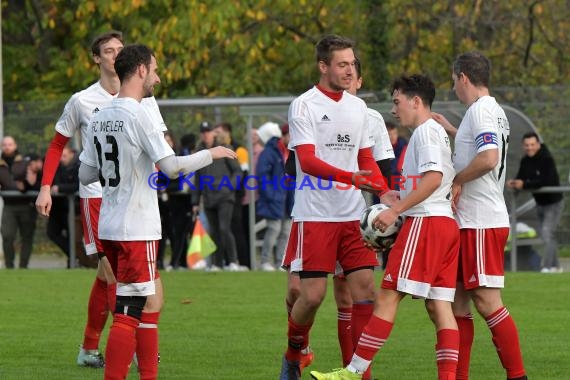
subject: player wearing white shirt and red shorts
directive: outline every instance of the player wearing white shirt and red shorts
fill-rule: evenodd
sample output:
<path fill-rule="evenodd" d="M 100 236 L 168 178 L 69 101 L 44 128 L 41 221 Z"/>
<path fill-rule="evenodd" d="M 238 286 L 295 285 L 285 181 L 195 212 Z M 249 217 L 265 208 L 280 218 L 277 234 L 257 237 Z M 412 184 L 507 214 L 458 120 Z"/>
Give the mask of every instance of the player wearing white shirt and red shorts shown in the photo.
<path fill-rule="evenodd" d="M 472 299 L 478 312 L 486 321 L 492 335 L 492 339 L 508 379 L 526 379 L 517 328 L 501 299 L 501 290 L 504 286 L 504 252 L 509 232 L 509 218 L 503 195 L 506 171 L 506 160 L 509 136 L 509 123 L 503 110 L 489 94 L 490 62 L 486 57 L 476 51 L 459 55 L 454 63 L 452 76 L 455 91 L 459 100 L 468 107 L 458 129 L 452 126 L 442 115 L 434 114 L 451 136 L 455 137 L 454 165 L 457 173 L 453 186 L 454 202 L 461 235 L 459 268 L 456 299 L 453 306 L 461 337 L 457 380 L 468 379 L 471 346 L 473 342 L 474 328 L 470 305 Z"/>
<path fill-rule="evenodd" d="M 352 303 L 351 293 L 341 266 L 337 264 L 337 271 L 333 277 L 333 292 L 337 307 L 337 332 L 342 359 L 343 366 L 347 365 L 351 360 L 356 340 L 353 344 L 351 329 Z M 378 111 L 368 108 L 368 126 L 370 143 L 372 144 L 372 154 L 381 172 L 385 179 L 391 180 L 391 166 L 390 161 L 395 158 L 393 149 L 383 117 Z M 362 71 L 362 67 L 360 59 L 357 56 L 355 64 L 356 76 L 348 92 L 355 96 L 363 84 Z M 386 266 L 388 251 L 384 250 L 382 253 L 382 266 Z M 374 197 L 374 202 L 378 201 L 377 197 Z M 303 355 L 302 360 L 302 365 L 305 358 Z"/>
<path fill-rule="evenodd" d="M 392 85 L 393 113 L 402 126 L 414 129 L 404 161 L 403 174 L 405 180 L 400 190 L 400 199 L 392 204 L 391 208 L 379 214 L 373 223 L 380 230 L 392 224 L 401 213 L 407 217 L 392 249 L 380 289 L 376 296 L 373 314 L 361 335 L 350 363 L 345 368 L 328 373 L 310 372 L 314 379 L 323 380 L 361 379 L 369 367 L 375 355 L 388 339 L 394 323 L 399 303 L 407 294 L 415 298 L 425 299 L 425 306 L 436 329 L 437 340 L 436 349 L 436 358 L 439 380 L 455 379 L 459 341 L 459 335 L 451 307 L 454 298 L 459 244 L 459 231 L 451 209 L 451 184 L 455 173 L 452 163 L 449 139 L 443 127 L 432 119 L 430 108 L 435 96 L 435 88 L 430 78 L 420 75 L 398 77 Z"/>
<path fill-rule="evenodd" d="M 300 294 L 292 306 L 288 324 L 288 348 L 283 358 L 280 379 L 300 379 L 300 367 L 301 351 L 306 345 L 307 338 L 316 313 L 326 293 L 327 274 L 335 273 L 337 260 L 342 267 L 353 292 L 352 334 L 358 336 L 371 313 L 374 290 L 373 268 L 378 264 L 375 253 L 364 246 L 359 229 L 359 218 L 365 207 L 364 198 L 356 187 L 375 192 L 388 189 L 372 156 L 370 147 L 367 108 L 362 100 L 344 91 L 350 87 L 355 75 L 354 67 L 355 61 L 352 41 L 339 36 L 330 35 L 323 38 L 316 44 L 317 62 L 320 73 L 319 84 L 295 99 L 290 106 L 288 118 L 291 138 L 288 148 L 296 150 L 296 186 L 292 228 L 284 263 L 291 272 L 298 272 L 300 280 Z"/>
<path fill-rule="evenodd" d="M 153 379 L 157 378 L 158 335 L 156 329 L 163 300 L 162 289 L 156 266 L 156 252 L 161 233 L 161 229 L 156 190 L 150 186 L 157 165 L 171 177 L 196 170 L 209 164 L 216 158 L 236 158 L 235 153 L 230 149 L 219 147 L 183 157 L 176 157 L 153 118 L 140 102 L 144 98 L 151 97 L 155 85 L 159 83 L 156 60 L 151 50 L 143 45 L 132 45 L 126 47 L 117 55 L 114 66 L 121 83 L 118 98 L 112 101 L 111 105 L 102 109 L 92 118 L 86 131 L 88 143 L 81 154 L 80 180 L 84 184 L 100 181 L 103 187 L 103 194 L 99 224 L 99 237 L 104 249 L 116 271 L 117 276 L 116 307 L 106 349 L 105 379 L 112 380 L 126 378 L 131 360 L 136 349 L 141 379 Z M 140 335 L 134 331 L 142 324 L 151 326 L 149 334 Z"/>
<path fill-rule="evenodd" d="M 96 36 L 91 46 L 93 58 L 100 70 L 100 79 L 89 87 L 74 94 L 67 103 L 55 127 L 56 133 L 47 151 L 44 166 L 41 191 L 36 201 L 36 208 L 40 214 L 47 217 L 51 208 L 51 186 L 64 146 L 79 131 L 83 147 L 90 142 L 87 138 L 88 121 L 101 109 L 109 104 L 117 95 L 120 83 L 113 66 L 115 58 L 123 46 L 122 34 L 116 30 Z M 104 360 L 98 349 L 100 337 L 110 311 L 114 310 L 115 277 L 101 246 L 98 235 L 99 212 L 102 194 L 101 186 L 98 182 L 87 185 L 80 184 L 79 190 L 84 243 L 87 255 L 98 254 L 100 258 L 97 274 L 91 290 L 88 305 L 88 316 L 84 332 L 84 338 L 77 357 L 77 365 L 100 368 L 104 366 Z M 142 104 L 148 109 L 149 113 L 155 120 L 155 125 L 161 130 L 167 130 L 154 97 L 143 99 Z"/>

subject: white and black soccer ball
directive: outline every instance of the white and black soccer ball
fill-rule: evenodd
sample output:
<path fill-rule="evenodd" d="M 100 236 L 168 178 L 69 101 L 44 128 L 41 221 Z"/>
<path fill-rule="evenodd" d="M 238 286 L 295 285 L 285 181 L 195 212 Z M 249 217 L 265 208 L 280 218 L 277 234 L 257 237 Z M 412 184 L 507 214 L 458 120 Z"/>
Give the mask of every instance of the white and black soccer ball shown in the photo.
<path fill-rule="evenodd" d="M 380 203 L 368 207 L 363 213 L 360 220 L 360 228 L 364 241 L 376 248 L 383 249 L 390 248 L 392 247 L 403 224 L 404 218 L 400 215 L 393 224 L 389 226 L 387 226 L 383 232 L 373 226 L 373 222 L 377 215 L 383 211 L 390 208 L 387 205 Z"/>

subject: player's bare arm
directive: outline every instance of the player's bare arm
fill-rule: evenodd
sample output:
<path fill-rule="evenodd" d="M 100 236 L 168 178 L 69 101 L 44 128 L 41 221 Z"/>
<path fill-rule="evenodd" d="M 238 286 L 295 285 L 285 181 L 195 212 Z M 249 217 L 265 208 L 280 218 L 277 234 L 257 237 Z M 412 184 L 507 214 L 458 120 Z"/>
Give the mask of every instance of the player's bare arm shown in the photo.
<path fill-rule="evenodd" d="M 399 191 L 393 190 L 391 190 L 385 193 L 384 193 L 379 196 L 380 202 L 386 205 L 391 206 L 395 203 L 400 200 L 400 195 Z"/>
<path fill-rule="evenodd" d="M 421 180 L 417 182 L 417 186 L 404 198 L 394 203 L 389 210 L 382 211 L 375 219 L 372 225 L 381 230 L 386 226 L 393 224 L 398 215 L 427 199 L 441 184 L 443 176 L 443 173 L 436 171 L 428 171 L 422 175 Z"/>
<path fill-rule="evenodd" d="M 455 138 L 457 132 L 457 128 L 450 123 L 443 115 L 432 111 L 431 115 L 434 120 L 444 127 L 445 131 L 452 137 Z"/>
<path fill-rule="evenodd" d="M 453 183 L 460 186 L 467 182 L 474 180 L 486 174 L 495 168 L 499 161 L 499 153 L 498 149 L 488 149 L 477 154 L 473 160 L 461 172 L 457 173 L 453 181 Z"/>

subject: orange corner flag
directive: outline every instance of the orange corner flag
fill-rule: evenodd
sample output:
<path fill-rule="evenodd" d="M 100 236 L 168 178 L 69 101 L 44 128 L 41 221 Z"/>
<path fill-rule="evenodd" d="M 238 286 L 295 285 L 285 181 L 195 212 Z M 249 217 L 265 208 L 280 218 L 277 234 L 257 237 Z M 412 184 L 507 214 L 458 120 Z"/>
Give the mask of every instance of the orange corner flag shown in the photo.
<path fill-rule="evenodd" d="M 199 218 L 197 218 L 195 224 L 193 232 L 187 252 L 187 262 L 188 268 L 193 268 L 196 264 L 210 255 L 216 251 L 216 245 L 204 228 Z"/>

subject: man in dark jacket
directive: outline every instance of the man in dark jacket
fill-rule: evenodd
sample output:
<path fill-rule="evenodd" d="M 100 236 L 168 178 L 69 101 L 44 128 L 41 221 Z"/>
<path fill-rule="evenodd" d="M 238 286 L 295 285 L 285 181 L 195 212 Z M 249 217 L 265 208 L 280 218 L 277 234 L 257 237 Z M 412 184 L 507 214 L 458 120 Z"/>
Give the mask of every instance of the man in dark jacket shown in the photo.
<path fill-rule="evenodd" d="M 520 167 L 516 179 L 512 179 L 507 182 L 507 187 L 515 189 L 537 189 L 544 186 L 560 186 L 559 177 L 554 159 L 545 145 L 540 142 L 538 135 L 534 132 L 528 132 L 523 137 L 523 149 L 526 155 L 521 160 Z M 542 273 L 556 273 L 562 271 L 558 258 L 558 245 L 554 232 L 560 221 L 564 206 L 563 193 L 532 193 L 535 201 L 540 224 L 540 232 L 545 244 Z"/>
<path fill-rule="evenodd" d="M 33 203 L 34 196 L 27 197 L 22 195 L 12 196 L 4 195 L 4 207 L 2 217 L 1 232 L 3 239 L 3 246 L 6 268 L 13 269 L 15 256 L 15 241 L 19 230 L 21 238 L 20 268 L 27 268 L 31 254 L 36 223 L 36 214 Z M 2 153 L 0 161 L 0 190 L 4 191 L 24 193 L 29 190 L 38 190 L 41 179 L 41 160 L 39 164 L 35 156 L 24 157 L 19 153 L 15 139 L 10 136 L 5 136 L 2 140 Z"/>
<path fill-rule="evenodd" d="M 218 247 L 212 256 L 212 261 L 209 270 L 216 271 L 223 269 L 230 271 L 242 271 L 247 269 L 239 265 L 235 237 L 232 232 L 231 223 L 236 197 L 237 178 L 243 172 L 237 160 L 220 159 L 197 171 L 194 178 L 196 190 L 192 190 L 193 213 L 197 214 L 202 203 L 209 225 L 212 238 Z M 231 147 L 226 135 L 215 133 L 209 124 L 203 123 L 200 128 L 202 134 L 214 133 L 214 139 L 213 143 L 203 140 L 197 150 L 207 149 L 213 146 L 222 146 Z"/>
<path fill-rule="evenodd" d="M 261 254 L 261 269 L 265 271 L 275 271 L 275 266 L 280 267 L 291 227 L 291 212 L 293 205 L 293 197 L 294 193 L 284 181 L 285 173 L 285 161 L 283 153 L 278 146 L 282 134 L 279 125 L 275 123 L 269 122 L 262 125 L 258 131 L 258 135 L 264 147 L 259 157 L 256 169 L 256 175 L 258 179 L 258 186 L 259 198 L 256 204 L 256 212 L 259 217 L 266 219 L 267 227 L 265 231 Z M 275 260 L 273 265 L 273 253 L 275 249 Z"/>
<path fill-rule="evenodd" d="M 52 206 L 47 226 L 47 235 L 51 241 L 55 243 L 64 253 L 67 257 L 67 267 L 70 268 L 70 251 L 71 243 L 69 234 L 68 211 L 68 199 L 63 196 L 53 197 Z M 79 189 L 79 183 L 78 172 L 80 163 L 76 152 L 67 146 L 63 149 L 59 167 L 56 172 L 54 180 L 54 184 L 51 189 L 52 195 L 61 194 L 59 195 L 67 195 L 76 193 Z M 78 210 L 75 215 L 79 215 Z"/>

